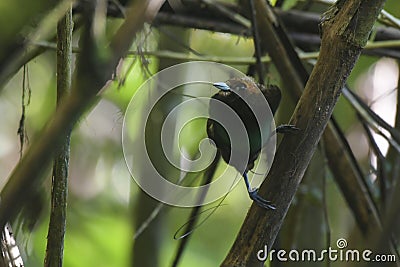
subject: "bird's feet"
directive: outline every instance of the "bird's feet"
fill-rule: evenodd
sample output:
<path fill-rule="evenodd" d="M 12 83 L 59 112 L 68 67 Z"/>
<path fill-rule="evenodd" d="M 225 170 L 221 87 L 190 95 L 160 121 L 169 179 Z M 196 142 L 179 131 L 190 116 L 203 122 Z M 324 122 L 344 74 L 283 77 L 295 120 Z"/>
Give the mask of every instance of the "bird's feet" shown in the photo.
<path fill-rule="evenodd" d="M 276 133 L 280 133 L 284 134 L 289 133 L 295 133 L 299 131 L 299 130 L 301 130 L 294 125 L 284 124 L 279 126 L 275 129 Z"/>
<path fill-rule="evenodd" d="M 275 205 L 271 203 L 271 201 L 266 200 L 259 195 L 258 193 L 258 189 L 256 188 L 248 191 L 250 198 L 259 206 L 266 209 L 270 209 L 274 210 L 276 209 Z"/>

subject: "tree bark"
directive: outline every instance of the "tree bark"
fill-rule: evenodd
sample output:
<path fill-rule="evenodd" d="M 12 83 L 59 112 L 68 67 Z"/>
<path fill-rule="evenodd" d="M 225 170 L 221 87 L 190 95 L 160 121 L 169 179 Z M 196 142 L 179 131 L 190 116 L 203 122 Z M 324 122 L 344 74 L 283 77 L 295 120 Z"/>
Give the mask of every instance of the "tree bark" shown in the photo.
<path fill-rule="evenodd" d="M 277 208 L 276 210 L 264 210 L 253 204 L 231 249 L 221 266 L 264 266 L 264 261 L 257 260 L 257 253 L 265 247 L 271 248 L 295 193 L 313 154 L 317 144 L 326 126 L 343 87 L 368 38 L 370 32 L 385 1 L 363 0 L 344 1 L 338 0 L 326 13 L 321 24 L 322 38 L 320 55 L 292 117 L 290 123 L 301 129 L 298 134 L 285 135 L 277 151 L 274 162 L 266 180 L 260 188 L 260 194 L 274 202 Z"/>
<path fill-rule="evenodd" d="M 63 266 L 64 239 L 66 228 L 67 196 L 68 190 L 68 174 L 70 150 L 70 133 L 69 131 L 54 159 L 52 179 L 52 193 L 50 219 L 47 240 L 47 246 L 45 260 L 45 267 Z M 69 93 L 72 77 L 72 34 L 73 30 L 72 11 L 72 4 L 71 7 L 57 25 L 57 105 L 58 107 Z"/>

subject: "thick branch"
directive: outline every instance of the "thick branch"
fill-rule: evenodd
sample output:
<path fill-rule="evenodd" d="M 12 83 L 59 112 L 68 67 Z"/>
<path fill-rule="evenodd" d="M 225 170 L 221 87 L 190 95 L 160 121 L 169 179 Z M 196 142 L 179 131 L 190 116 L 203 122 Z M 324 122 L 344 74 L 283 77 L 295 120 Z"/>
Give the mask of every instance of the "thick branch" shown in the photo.
<path fill-rule="evenodd" d="M 257 260 L 256 256 L 258 251 L 266 246 L 271 248 L 299 184 L 309 163 L 317 144 L 330 117 L 342 88 L 365 44 L 374 23 L 385 0 L 376 1 L 370 0 L 356 0 L 352 1 L 339 1 L 330 10 L 322 24 L 323 31 L 320 56 L 294 112 L 290 124 L 294 124 L 302 130 L 297 134 L 285 135 L 277 151 L 274 162 L 267 178 L 259 192 L 273 201 L 278 209 L 274 211 L 270 210 L 266 211 L 253 204 L 248 214 L 235 242 L 221 266 L 263 266 L 263 262 Z"/>
<path fill-rule="evenodd" d="M 350 207 L 356 221 L 363 234 L 367 237 L 373 231 L 379 228 L 380 222 L 377 214 L 377 210 L 368 191 L 364 183 L 362 175 L 347 143 L 347 142 L 333 118 L 325 131 L 325 148 L 327 157 L 335 179 L 339 185 L 342 192 Z M 295 100 L 297 102 L 301 94 L 302 88 L 287 74 L 298 75 L 304 83 L 308 80 L 308 75 L 305 71 L 303 66 L 295 59 L 298 57 L 287 39 L 285 31 L 280 27 L 278 18 L 273 16 L 273 10 L 268 6 L 264 5 L 265 14 L 270 13 L 270 16 L 264 15 L 263 17 L 265 21 L 270 26 L 260 26 L 264 31 L 264 43 L 270 54 L 274 54 L 273 61 L 280 73 L 283 81 L 286 81 L 288 91 Z M 341 157 L 334 157 L 340 153 Z M 270 43 L 276 43 L 271 47 Z M 336 167 L 340 164 L 340 168 Z"/>

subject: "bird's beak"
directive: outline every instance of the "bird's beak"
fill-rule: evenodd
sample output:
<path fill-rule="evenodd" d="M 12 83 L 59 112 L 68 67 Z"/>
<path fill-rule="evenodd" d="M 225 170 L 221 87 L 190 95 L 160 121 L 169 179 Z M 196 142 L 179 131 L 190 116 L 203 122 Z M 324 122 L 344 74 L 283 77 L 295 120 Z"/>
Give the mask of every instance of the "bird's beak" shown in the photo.
<path fill-rule="evenodd" d="M 220 90 L 225 91 L 230 91 L 231 89 L 226 83 L 222 82 L 215 82 L 217 83 L 213 83 L 213 86 Z"/>

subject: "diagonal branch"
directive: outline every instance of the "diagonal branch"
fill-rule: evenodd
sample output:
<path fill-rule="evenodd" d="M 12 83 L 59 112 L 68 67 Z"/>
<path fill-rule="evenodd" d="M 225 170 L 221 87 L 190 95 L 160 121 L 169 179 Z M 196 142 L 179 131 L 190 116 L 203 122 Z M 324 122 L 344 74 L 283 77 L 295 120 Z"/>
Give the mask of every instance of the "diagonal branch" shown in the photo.
<path fill-rule="evenodd" d="M 89 15 L 85 16 L 85 25 L 81 40 L 82 46 L 82 52 L 78 60 L 76 79 L 71 88 L 71 95 L 62 103 L 49 122 L 29 148 L 23 158 L 14 169 L 1 193 L 0 218 L 0 226 L 3 227 L 6 221 L 14 218 L 33 191 L 44 179 L 42 173 L 49 165 L 53 154 L 67 135 L 69 130 L 75 125 L 84 112 L 94 104 L 97 95 L 111 77 L 121 57 L 125 55 L 134 39 L 136 34 L 141 28 L 145 20 L 153 18 L 163 0 L 151 1 L 145 1 L 135 1 L 127 12 L 127 18 L 112 39 L 105 57 L 104 52 L 100 50 L 93 35 L 91 13 L 94 9 L 91 2 L 87 2 Z"/>
<path fill-rule="evenodd" d="M 261 209 L 253 204 L 249 212 L 234 244 L 221 266 L 263 266 L 263 262 L 257 259 L 257 252 L 265 247 L 271 248 L 299 184 L 315 150 L 317 144 L 326 126 L 346 80 L 366 43 L 369 34 L 385 1 L 363 0 L 344 1 L 338 0 L 326 14 L 321 24 L 322 34 L 321 50 L 320 55 L 290 122 L 302 130 L 297 134 L 284 136 L 276 154 L 274 163 L 266 180 L 260 188 L 260 193 L 273 201 L 278 209 L 274 211 Z"/>
<path fill-rule="evenodd" d="M 333 116 L 329 122 L 324 135 L 326 153 L 328 161 L 336 182 L 339 186 L 353 214 L 359 228 L 365 237 L 380 227 L 380 222 L 377 209 L 358 165 L 344 135 L 337 124 Z M 263 43 L 265 47 L 269 52 L 273 61 L 277 68 L 291 96 L 297 103 L 302 91 L 302 87 L 300 83 L 294 81 L 299 80 L 305 84 L 309 76 L 304 67 L 299 61 L 299 57 L 290 43 L 286 33 L 280 22 L 278 17 L 274 16 L 273 10 L 269 6 L 264 5 L 265 13 L 270 15 L 263 15 L 264 21 L 258 22 L 268 26 L 260 26 L 264 31 L 262 36 L 264 37 Z M 298 76 L 298 79 L 291 79 L 292 75 Z M 277 45 L 270 45 L 272 43 Z"/>
<path fill-rule="evenodd" d="M 182 257 L 184 251 L 188 244 L 190 236 L 189 236 L 194 230 L 197 226 L 199 219 L 199 215 L 201 214 L 202 206 L 198 206 L 193 208 L 189 217 L 189 220 L 184 230 L 184 236 L 180 237 L 180 241 L 173 260 L 172 267 L 177 267 Z M 204 175 L 204 180 L 203 184 L 210 184 L 217 168 L 218 163 L 221 158 L 220 154 L 218 152 L 213 161 L 206 171 Z M 204 203 L 205 194 L 201 194 L 198 199 L 198 203 Z"/>

